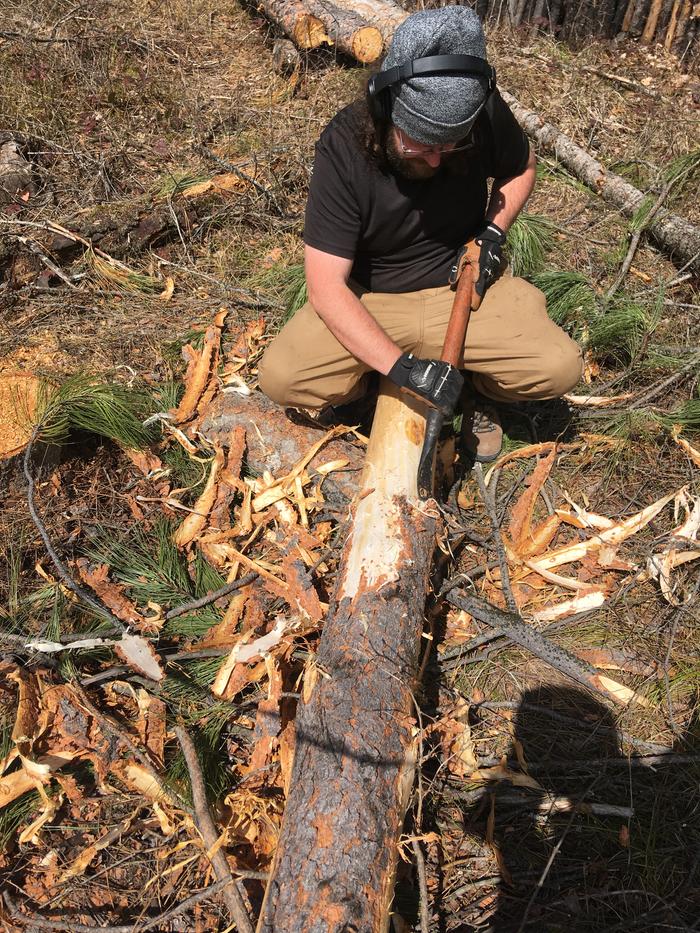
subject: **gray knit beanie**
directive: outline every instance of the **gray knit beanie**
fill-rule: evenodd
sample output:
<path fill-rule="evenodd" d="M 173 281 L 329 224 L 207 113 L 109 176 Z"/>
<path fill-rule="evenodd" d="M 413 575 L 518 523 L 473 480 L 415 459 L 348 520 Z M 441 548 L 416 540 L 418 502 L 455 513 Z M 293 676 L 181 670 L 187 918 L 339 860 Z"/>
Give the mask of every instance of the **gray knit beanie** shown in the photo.
<path fill-rule="evenodd" d="M 413 79 L 394 85 L 390 91 L 392 98 L 392 122 L 414 140 L 427 145 L 433 145 L 454 142 L 465 137 L 469 131 L 474 116 L 485 100 L 488 82 L 483 78 L 446 74 Z M 448 6 L 442 8 L 417 12 L 406 18 L 396 30 L 381 70 L 401 65 L 410 60 L 433 55 L 464 54 L 486 59 L 485 38 L 481 23 L 477 15 L 471 8 L 463 6 Z"/>

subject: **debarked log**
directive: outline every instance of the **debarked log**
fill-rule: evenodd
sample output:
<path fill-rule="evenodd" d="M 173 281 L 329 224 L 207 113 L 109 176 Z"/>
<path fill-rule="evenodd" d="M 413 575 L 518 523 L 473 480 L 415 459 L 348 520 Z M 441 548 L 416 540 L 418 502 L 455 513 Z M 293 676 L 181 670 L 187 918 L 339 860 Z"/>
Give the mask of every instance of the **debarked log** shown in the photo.
<path fill-rule="evenodd" d="M 407 400 L 385 382 L 379 398 L 358 497 L 333 599 L 317 654 L 315 683 L 297 713 L 294 764 L 279 842 L 258 926 L 258 933 L 334 933 L 380 933 L 388 929 L 399 841 L 413 783 L 417 738 L 414 691 L 421 652 L 423 616 L 438 518 L 434 501 L 420 502 L 417 495 L 417 471 L 425 423 L 420 403 Z"/>
<path fill-rule="evenodd" d="M 616 207 L 627 217 L 631 217 L 645 201 L 645 195 L 621 177 L 610 171 L 554 126 L 545 122 L 539 115 L 525 108 L 509 93 L 501 90 L 501 95 L 526 133 L 544 148 L 549 150 L 578 178 L 594 191 Z M 677 263 L 695 275 L 700 274 L 700 229 L 679 216 L 662 208 L 655 214 L 646 231 L 655 244 Z"/>

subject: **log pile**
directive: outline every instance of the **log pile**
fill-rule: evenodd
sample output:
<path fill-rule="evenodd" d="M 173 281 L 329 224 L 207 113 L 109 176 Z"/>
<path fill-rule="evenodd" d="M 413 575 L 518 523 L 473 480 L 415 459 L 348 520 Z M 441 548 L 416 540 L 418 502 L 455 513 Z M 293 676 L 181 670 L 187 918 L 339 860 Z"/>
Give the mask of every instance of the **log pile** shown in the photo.
<path fill-rule="evenodd" d="M 332 45 L 341 53 L 354 59 L 363 64 L 372 64 L 381 57 L 386 43 L 396 27 L 408 14 L 397 5 L 387 0 L 363 0 L 359 3 L 351 3 L 347 0 L 337 0 L 333 3 L 317 0 L 262 0 L 261 9 L 269 19 L 281 29 L 298 48 L 306 50 Z"/>
<path fill-rule="evenodd" d="M 645 44 L 658 43 L 679 56 L 686 66 L 695 58 L 700 44 L 697 39 L 700 28 L 700 7 L 690 0 L 531 0 L 477 0 L 476 10 L 484 22 L 508 22 L 511 26 L 528 29 L 532 35 L 542 30 L 571 43 L 579 44 L 589 38 L 634 38 Z M 315 0 L 262 0 L 261 9 L 300 49 L 310 49 L 329 44 L 365 65 L 377 61 L 390 40 L 394 30 L 409 13 L 391 0 L 335 0 L 332 4 Z"/>

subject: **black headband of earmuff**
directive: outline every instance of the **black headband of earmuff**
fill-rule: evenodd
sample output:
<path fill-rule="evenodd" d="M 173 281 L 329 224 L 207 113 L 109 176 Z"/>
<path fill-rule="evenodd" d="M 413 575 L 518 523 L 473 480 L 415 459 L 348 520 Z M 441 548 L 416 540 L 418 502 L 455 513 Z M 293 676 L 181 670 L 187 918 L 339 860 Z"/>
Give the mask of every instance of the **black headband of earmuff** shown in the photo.
<path fill-rule="evenodd" d="M 483 58 L 468 55 L 452 54 L 429 56 L 409 61 L 399 66 L 392 67 L 373 76 L 368 83 L 368 95 L 373 116 L 377 119 L 391 119 L 391 96 L 389 90 L 391 86 L 414 78 L 448 74 L 459 76 L 464 75 L 487 79 L 488 83 L 487 94 L 492 93 L 496 85 L 496 72 Z"/>

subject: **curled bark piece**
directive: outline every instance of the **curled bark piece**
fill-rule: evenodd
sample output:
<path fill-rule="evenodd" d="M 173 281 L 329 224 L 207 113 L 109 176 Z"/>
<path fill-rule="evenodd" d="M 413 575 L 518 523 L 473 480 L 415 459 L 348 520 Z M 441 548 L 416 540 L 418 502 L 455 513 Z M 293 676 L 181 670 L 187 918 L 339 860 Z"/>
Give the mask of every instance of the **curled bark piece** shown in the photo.
<path fill-rule="evenodd" d="M 645 200 L 645 195 L 621 177 L 608 170 L 579 146 L 552 125 L 547 123 L 537 114 L 525 108 L 509 93 L 501 91 L 502 96 L 527 134 L 543 147 L 553 152 L 561 162 L 591 189 L 618 208 L 626 217 L 631 217 Z M 661 208 L 650 224 L 647 231 L 656 244 L 674 260 L 683 264 L 695 274 L 700 274 L 700 229 L 677 215 Z"/>

